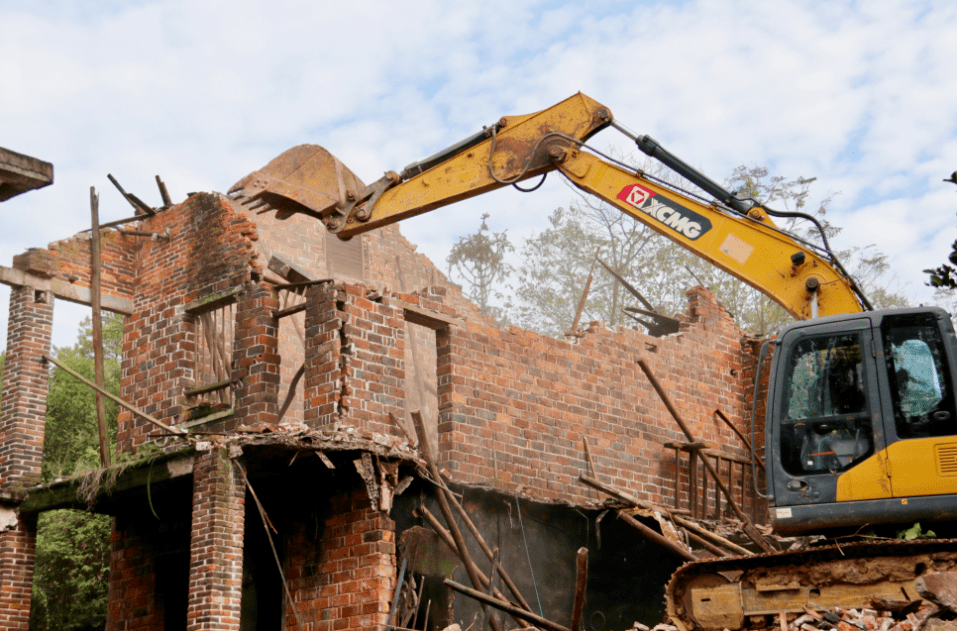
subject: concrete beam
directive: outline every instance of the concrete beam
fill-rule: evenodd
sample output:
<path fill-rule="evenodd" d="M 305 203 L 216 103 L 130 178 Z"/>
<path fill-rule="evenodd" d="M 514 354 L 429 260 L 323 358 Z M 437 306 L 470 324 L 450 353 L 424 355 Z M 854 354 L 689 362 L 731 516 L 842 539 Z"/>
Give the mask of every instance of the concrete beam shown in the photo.
<path fill-rule="evenodd" d="M 17 287 L 29 287 L 38 291 L 49 291 L 57 298 L 84 305 L 92 305 L 92 294 L 89 288 L 74 285 L 61 279 L 53 278 L 46 278 L 4 266 L 0 266 L 0 283 Z M 123 315 L 130 315 L 134 312 L 133 299 L 106 293 L 101 293 L 101 307 L 106 310 Z"/>
<path fill-rule="evenodd" d="M 4 201 L 19 194 L 47 186 L 53 183 L 53 164 L 5 149 L 0 148 L 0 201 Z"/>

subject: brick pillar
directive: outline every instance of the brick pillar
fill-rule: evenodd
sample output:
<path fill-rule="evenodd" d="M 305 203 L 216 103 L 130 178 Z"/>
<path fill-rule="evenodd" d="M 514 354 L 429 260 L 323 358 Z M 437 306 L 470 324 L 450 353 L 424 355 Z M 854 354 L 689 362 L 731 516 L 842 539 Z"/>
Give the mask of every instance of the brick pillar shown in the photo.
<path fill-rule="evenodd" d="M 21 482 L 38 481 L 41 472 L 49 366 L 42 362 L 41 355 L 50 352 L 53 310 L 53 295 L 26 287 L 15 287 L 11 289 L 6 355 L 3 377 L 2 403 L 0 403 L 0 489 Z"/>
<path fill-rule="evenodd" d="M 337 289 L 333 283 L 325 283 L 306 292 L 307 305 L 305 319 L 305 335 L 306 339 L 305 356 L 304 420 L 310 427 L 319 428 L 339 420 L 338 409 L 342 386 L 342 371 L 344 367 L 340 366 L 342 347 L 341 333 L 342 315 L 337 308 Z"/>
<path fill-rule="evenodd" d="M 340 493 L 332 497 L 321 540 L 315 541 L 315 531 L 304 519 L 293 523 L 286 542 L 286 576 L 305 631 L 337 631 L 380 628 L 386 624 L 396 579 L 394 523 L 385 512 L 372 508 L 365 489 Z M 294 629 L 297 621 L 285 600 L 286 629 Z"/>
<path fill-rule="evenodd" d="M 339 307 L 343 323 L 342 394 L 339 404 L 342 422 L 370 431 L 403 436 L 402 432 L 390 418 L 390 413 L 400 419 L 405 413 L 405 323 L 400 309 L 390 305 L 386 297 L 379 303 L 366 298 L 367 287 L 346 284 L 340 292 Z"/>
<path fill-rule="evenodd" d="M 0 531 L 0 630 L 27 630 L 29 626 L 35 553 L 36 531 L 35 521 L 27 521 L 18 518 L 15 525 L 12 529 Z M 13 516 L 13 509 L 0 507 L 0 518 Z"/>
<path fill-rule="evenodd" d="M 187 631 L 213 630 L 218 631 L 238 630 L 240 626 L 240 611 L 242 588 L 243 548 L 245 505 L 245 492 L 240 472 L 236 471 L 225 450 L 215 447 L 209 452 L 199 454 L 194 467 L 193 511 L 191 524 L 190 569 L 187 622 Z"/>
<path fill-rule="evenodd" d="M 39 481 L 41 472 L 48 379 L 48 366 L 42 363 L 41 354 L 49 352 L 52 328 L 53 299 L 50 294 L 25 287 L 13 287 L 11 291 L 7 343 L 0 408 L 0 490 L 15 490 L 16 485 Z M 0 630 L 28 629 L 35 555 L 35 522 L 22 519 L 16 515 L 14 506 L 0 505 Z"/>
<path fill-rule="evenodd" d="M 236 394 L 235 409 L 235 419 L 237 423 L 252 425 L 258 423 L 275 423 L 277 419 L 280 376 L 280 356 L 278 350 L 278 324 L 272 312 L 280 307 L 275 293 L 258 285 L 253 285 L 240 295 L 236 310 L 236 319 L 233 358 L 234 367 L 233 378 L 241 380 L 242 385 Z"/>

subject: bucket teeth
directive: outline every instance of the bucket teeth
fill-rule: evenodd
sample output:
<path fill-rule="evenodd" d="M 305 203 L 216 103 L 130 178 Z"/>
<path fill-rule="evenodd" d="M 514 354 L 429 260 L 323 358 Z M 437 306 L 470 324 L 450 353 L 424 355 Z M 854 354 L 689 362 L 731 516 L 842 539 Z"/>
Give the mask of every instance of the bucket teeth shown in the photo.
<path fill-rule="evenodd" d="M 258 209 L 263 212 L 273 209 L 277 211 L 277 218 L 284 218 L 296 213 L 302 213 L 321 219 L 332 211 L 348 190 L 362 190 L 365 186 L 350 170 L 328 151 L 317 145 L 298 145 L 278 156 L 263 168 L 250 174 L 229 188 L 229 193 L 236 195 L 235 199 L 251 210 Z"/>

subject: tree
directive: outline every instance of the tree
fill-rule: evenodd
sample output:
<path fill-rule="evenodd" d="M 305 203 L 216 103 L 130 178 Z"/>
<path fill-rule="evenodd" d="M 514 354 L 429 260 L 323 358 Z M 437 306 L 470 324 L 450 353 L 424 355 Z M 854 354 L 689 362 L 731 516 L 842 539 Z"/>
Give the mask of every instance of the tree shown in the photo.
<path fill-rule="evenodd" d="M 64 371 L 55 368 L 50 380 L 47 404 L 43 470 L 43 480 L 49 482 L 58 477 L 71 476 L 100 466 L 98 431 L 94 391 Z M 104 318 L 103 335 L 105 388 L 111 393 L 118 394 L 119 388 L 123 320 L 121 316 L 111 315 Z M 94 366 L 91 319 L 87 318 L 81 323 L 77 342 L 73 347 L 55 349 L 57 358 L 73 370 L 90 380 L 94 381 Z M 117 407 L 115 402 L 106 400 L 106 407 L 110 445 L 115 446 Z"/>
<path fill-rule="evenodd" d="M 595 265 L 596 258 L 625 279 L 640 279 L 639 290 L 659 312 L 669 315 L 685 307 L 684 291 L 690 284 L 687 273 L 682 269 L 683 251 L 640 222 L 611 206 L 573 189 L 577 196 L 568 208 L 557 208 L 548 219 L 551 227 L 525 240 L 522 250 L 522 265 L 518 268 L 516 292 L 510 317 L 523 326 L 550 335 L 560 335 L 570 328 L 589 274 L 595 272 L 583 312 L 583 321 L 601 320 L 613 325 L 632 322 L 622 309 L 642 305 L 601 265 Z M 693 186 L 649 158 L 642 163 L 641 170 L 649 175 L 672 183 Z M 680 279 L 676 283 L 675 270 L 680 270 Z"/>
<path fill-rule="evenodd" d="M 110 516 L 71 510 L 57 510 L 41 514 L 38 524 L 30 629 L 69 629 L 74 631 L 101 628 L 105 621 L 110 549 Z M 99 467 L 99 445 L 94 391 L 58 368 L 52 372 L 48 396 L 42 479 L 49 483 L 60 477 L 75 475 Z M 103 330 L 106 389 L 114 394 L 118 394 L 123 321 L 120 316 L 107 316 Z M 77 372 L 92 380 L 94 371 L 91 323 L 88 318 L 81 325 L 77 342 L 73 347 L 56 349 L 57 358 Z M 117 407 L 112 401 L 107 401 L 107 416 L 111 445 L 115 451 Z"/>
<path fill-rule="evenodd" d="M 524 261 L 518 272 L 516 299 L 510 316 L 521 325 L 551 335 L 561 335 L 571 323 L 596 251 L 606 264 L 635 286 L 661 314 L 669 315 L 685 310 L 687 289 L 699 284 L 709 288 L 742 328 L 761 336 L 792 320 L 790 315 L 771 299 L 662 236 L 615 208 L 583 196 L 566 209 L 558 208 L 550 218 L 550 227 L 525 241 L 522 250 Z M 789 179 L 769 174 L 768 168 L 740 166 L 725 183 L 742 197 L 778 210 L 807 213 L 818 219 L 828 240 L 841 230 L 825 221 L 830 195 L 808 210 L 810 188 L 816 178 Z M 907 299 L 885 278 L 889 268 L 887 257 L 870 246 L 837 253 L 875 305 L 900 307 Z M 628 321 L 621 308 L 641 305 L 605 271 L 600 269 L 585 306 L 586 319 L 601 319 L 613 325 Z M 820 245 L 822 237 L 814 224 L 791 218 L 780 226 Z M 646 161 L 641 170 L 680 188 L 696 192 L 693 186 L 659 167 L 658 163 Z"/>
<path fill-rule="evenodd" d="M 458 239 L 447 258 L 450 278 L 454 270 L 456 275 L 463 280 L 465 295 L 475 303 L 481 311 L 500 320 L 504 318 L 504 310 L 491 304 L 494 298 L 501 299 L 502 294 L 495 290 L 496 283 L 504 281 L 510 273 L 510 268 L 506 261 L 506 255 L 514 250 L 507 237 L 506 231 L 492 234 L 486 222 L 490 214 L 486 213 L 481 217 L 481 225 L 478 232 Z"/>
<path fill-rule="evenodd" d="M 110 516 L 71 510 L 57 510 L 41 513 L 38 522 L 34 582 L 30 626 L 31 630 L 64 630 L 79 631 L 102 629 L 105 622 L 109 573 L 110 541 Z"/>
<path fill-rule="evenodd" d="M 948 256 L 948 262 L 936 268 L 923 270 L 929 277 L 927 285 L 936 288 L 939 294 L 938 298 L 952 299 L 952 290 L 957 289 L 957 268 L 953 267 L 957 265 L 957 240 L 955 240 L 951 247 L 951 251 Z M 957 184 L 957 170 L 950 177 L 943 181 Z"/>

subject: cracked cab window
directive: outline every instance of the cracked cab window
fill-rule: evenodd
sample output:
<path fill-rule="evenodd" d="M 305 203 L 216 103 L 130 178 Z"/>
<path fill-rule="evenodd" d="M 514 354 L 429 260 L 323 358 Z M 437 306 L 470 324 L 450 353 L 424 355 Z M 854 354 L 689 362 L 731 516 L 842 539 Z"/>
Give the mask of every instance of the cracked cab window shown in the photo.
<path fill-rule="evenodd" d="M 886 317 L 882 325 L 885 355 L 893 405 L 896 431 L 899 438 L 912 438 L 953 435 L 957 433 L 954 412 L 954 399 L 941 335 L 934 316 L 927 314 Z"/>
<path fill-rule="evenodd" d="M 833 473 L 848 469 L 874 450 L 866 384 L 867 375 L 862 358 L 862 341 L 860 333 L 842 333 L 828 336 L 807 337 L 791 347 L 787 365 L 785 396 L 781 411 L 781 439 L 782 459 L 786 470 L 795 476 L 810 473 Z"/>

